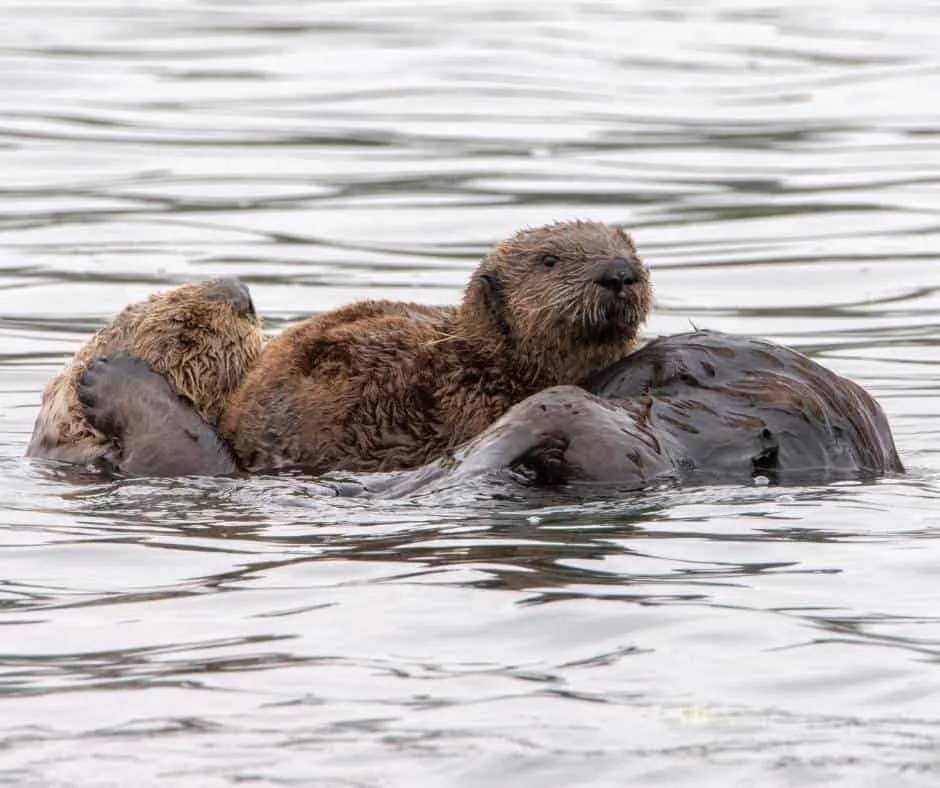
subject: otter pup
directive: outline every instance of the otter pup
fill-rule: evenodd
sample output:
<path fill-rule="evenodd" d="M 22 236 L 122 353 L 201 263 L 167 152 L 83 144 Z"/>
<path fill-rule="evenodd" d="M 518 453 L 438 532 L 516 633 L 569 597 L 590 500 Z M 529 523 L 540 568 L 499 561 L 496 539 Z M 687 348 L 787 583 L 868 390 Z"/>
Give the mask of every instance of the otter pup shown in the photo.
<path fill-rule="evenodd" d="M 481 432 L 513 405 L 545 387 L 576 382 L 618 360 L 635 348 L 638 331 L 653 303 L 650 277 L 626 231 L 603 223 L 575 221 L 524 230 L 494 247 L 471 277 L 461 304 L 453 309 L 386 301 L 365 301 L 329 312 L 296 325 L 269 342 L 261 359 L 232 398 L 220 422 L 220 435 L 229 441 L 244 470 L 301 466 L 317 474 L 333 470 L 368 472 L 414 468 L 427 463 Z"/>
<path fill-rule="evenodd" d="M 429 491 L 509 468 L 541 484 L 587 482 L 614 485 L 621 490 L 632 490 L 663 482 L 748 483 L 760 476 L 773 483 L 816 483 L 903 471 L 886 417 L 877 402 L 860 387 L 793 350 L 765 340 L 701 330 L 656 340 L 587 381 L 590 392 L 574 386 L 558 386 L 543 390 L 517 404 L 482 433 L 445 458 L 415 470 L 368 478 L 359 487 L 324 480 L 324 493 L 341 494 L 367 492 L 394 497 Z M 79 385 L 79 396 L 91 421 L 121 447 L 113 462 L 120 472 L 145 475 L 222 474 L 233 472 L 235 463 L 213 429 L 180 400 L 161 377 L 133 358 L 117 356 L 92 363 Z"/>
<path fill-rule="evenodd" d="M 167 378 L 176 394 L 187 399 L 201 418 L 215 425 L 229 397 L 260 353 L 264 339 L 261 324 L 246 286 L 235 278 L 221 278 L 185 285 L 128 306 L 87 342 L 45 388 L 40 409 L 26 455 L 83 463 L 99 460 L 115 448 L 110 438 L 90 424 L 77 397 L 78 382 L 93 359 L 122 351 L 138 356 Z"/>

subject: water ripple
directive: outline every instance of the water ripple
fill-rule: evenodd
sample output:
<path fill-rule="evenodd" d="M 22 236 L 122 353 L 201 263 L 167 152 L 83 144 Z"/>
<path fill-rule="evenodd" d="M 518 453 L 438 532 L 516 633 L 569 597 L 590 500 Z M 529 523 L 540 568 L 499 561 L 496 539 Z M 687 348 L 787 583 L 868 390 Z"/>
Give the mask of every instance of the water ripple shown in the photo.
<path fill-rule="evenodd" d="M 936 784 L 938 619 L 934 609 L 940 485 L 940 266 L 937 20 L 932 0 L 860 0 L 824 7 L 809 0 L 514 3 L 380 0 L 231 2 L 9 0 L 0 11 L 0 66 L 17 77 L 0 83 L 0 345 L 0 542 L 6 559 L 0 589 L 1 782 L 12 785 L 269 786 L 528 785 Z M 482 485 L 394 503 L 323 497 L 308 478 L 107 481 L 91 473 L 21 458 L 44 383 L 84 338 L 128 302 L 191 278 L 234 274 L 247 280 L 270 331 L 355 298 L 385 297 L 454 304 L 474 264 L 493 243 L 522 226 L 577 216 L 620 222 L 632 228 L 658 288 L 650 335 L 703 327 L 767 335 L 789 343 L 869 387 L 886 406 L 910 474 L 875 484 L 801 488 L 691 488 L 600 499 L 592 489 L 527 495 Z"/>

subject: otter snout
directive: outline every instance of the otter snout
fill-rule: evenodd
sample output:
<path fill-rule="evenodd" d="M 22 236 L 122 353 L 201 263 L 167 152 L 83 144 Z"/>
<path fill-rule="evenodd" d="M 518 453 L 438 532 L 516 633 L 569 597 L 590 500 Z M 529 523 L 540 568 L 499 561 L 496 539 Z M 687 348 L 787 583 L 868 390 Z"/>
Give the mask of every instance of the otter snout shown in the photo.
<path fill-rule="evenodd" d="M 256 311 L 248 287 L 236 277 L 219 278 L 211 283 L 205 292 L 206 297 L 212 300 L 227 301 L 231 303 L 232 308 L 236 314 L 247 317 L 255 317 Z"/>
<path fill-rule="evenodd" d="M 596 271 L 594 280 L 596 284 L 615 293 L 620 293 L 628 286 L 636 283 L 639 278 L 636 268 L 624 258 L 618 258 L 604 264 Z"/>

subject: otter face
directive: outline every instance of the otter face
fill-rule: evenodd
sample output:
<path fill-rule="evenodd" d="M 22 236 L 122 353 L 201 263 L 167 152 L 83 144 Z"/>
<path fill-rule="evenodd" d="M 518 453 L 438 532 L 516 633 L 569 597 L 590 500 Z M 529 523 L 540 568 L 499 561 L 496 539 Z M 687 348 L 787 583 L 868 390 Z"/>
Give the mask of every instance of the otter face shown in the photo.
<path fill-rule="evenodd" d="M 586 366 L 596 369 L 622 356 L 633 347 L 640 326 L 645 322 L 652 305 L 652 289 L 648 270 L 640 259 L 630 237 L 623 229 L 598 222 L 563 222 L 523 231 L 498 245 L 483 263 L 478 274 L 480 286 L 487 290 L 491 313 L 500 314 L 507 340 L 541 367 L 557 368 L 556 379 L 575 382 Z"/>

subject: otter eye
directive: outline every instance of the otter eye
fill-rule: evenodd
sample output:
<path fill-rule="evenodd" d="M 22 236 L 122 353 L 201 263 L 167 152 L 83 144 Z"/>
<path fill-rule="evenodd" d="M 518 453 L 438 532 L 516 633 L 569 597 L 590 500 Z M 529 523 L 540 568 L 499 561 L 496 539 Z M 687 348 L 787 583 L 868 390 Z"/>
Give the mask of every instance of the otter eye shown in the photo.
<path fill-rule="evenodd" d="M 542 264 L 549 268 L 553 267 L 559 262 L 559 258 L 557 256 L 550 254 L 545 254 L 541 259 Z"/>

